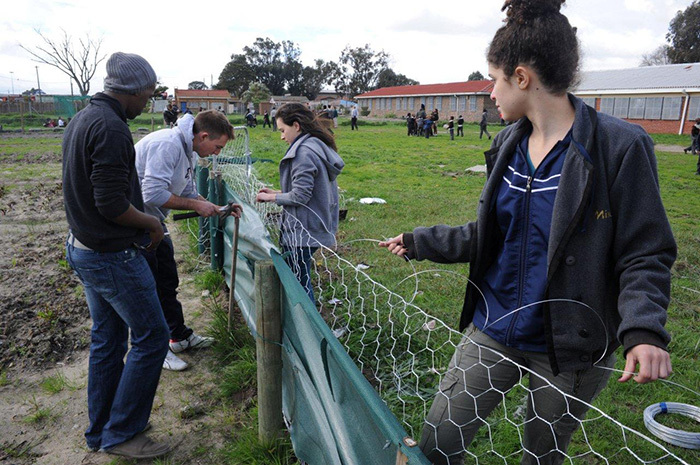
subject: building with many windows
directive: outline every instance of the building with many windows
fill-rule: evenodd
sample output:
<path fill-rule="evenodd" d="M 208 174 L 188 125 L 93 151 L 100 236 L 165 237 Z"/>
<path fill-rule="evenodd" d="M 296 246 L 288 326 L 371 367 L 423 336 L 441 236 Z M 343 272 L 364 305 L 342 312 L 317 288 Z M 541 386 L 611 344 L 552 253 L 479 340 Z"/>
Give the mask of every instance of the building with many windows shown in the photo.
<path fill-rule="evenodd" d="M 669 65 L 598 71 L 583 72 L 581 82 L 573 93 L 600 111 L 640 125 L 650 133 L 689 133 L 696 118 L 700 118 L 700 63 L 686 63 Z"/>
<path fill-rule="evenodd" d="M 598 110 L 640 125 L 650 133 L 689 133 L 694 121 L 700 117 L 700 63 L 681 64 L 586 72 L 582 73 L 581 81 L 573 93 Z M 488 80 L 438 84 L 389 87 L 379 89 L 356 96 L 359 106 L 370 111 L 370 116 L 384 117 L 391 116 L 402 117 L 409 113 L 416 113 L 423 102 L 428 113 L 435 107 L 439 110 L 441 121 L 453 116 L 463 115 L 467 123 L 480 121 L 482 109 L 486 108 L 489 113 L 489 121 L 495 122 L 499 120 L 496 107 L 490 98 L 493 83 Z"/>
<path fill-rule="evenodd" d="M 490 80 L 479 80 L 452 83 L 389 87 L 377 89 L 354 97 L 361 108 L 369 110 L 369 116 L 382 117 L 404 117 L 407 113 L 416 114 L 423 103 L 428 114 L 434 109 L 437 109 L 441 120 L 447 120 L 451 115 L 457 119 L 461 114 L 467 122 L 477 122 L 481 120 L 482 111 L 486 107 L 489 121 L 494 122 L 501 121 L 495 104 L 490 100 L 490 95 L 493 85 Z"/>

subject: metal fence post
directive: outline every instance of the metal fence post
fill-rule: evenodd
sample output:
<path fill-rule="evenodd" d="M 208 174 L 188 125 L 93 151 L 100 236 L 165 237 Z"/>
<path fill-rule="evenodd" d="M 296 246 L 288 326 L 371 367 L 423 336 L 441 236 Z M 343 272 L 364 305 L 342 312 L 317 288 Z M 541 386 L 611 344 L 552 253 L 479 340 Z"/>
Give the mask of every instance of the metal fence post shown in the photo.
<path fill-rule="evenodd" d="M 282 372 L 281 349 L 281 285 L 273 264 L 271 260 L 264 260 L 255 262 L 255 291 L 256 325 L 258 336 L 256 340 L 259 438 L 261 442 L 268 442 L 278 438 L 283 428 L 282 405 Z"/>
<path fill-rule="evenodd" d="M 199 158 L 197 172 L 197 180 L 196 184 L 198 189 L 198 193 L 204 198 L 208 198 L 209 186 L 209 162 L 205 159 Z M 199 225 L 199 231 L 198 250 L 200 255 L 204 253 L 208 247 L 209 237 L 209 231 L 206 227 L 209 221 L 205 218 L 199 217 L 198 221 Z"/>

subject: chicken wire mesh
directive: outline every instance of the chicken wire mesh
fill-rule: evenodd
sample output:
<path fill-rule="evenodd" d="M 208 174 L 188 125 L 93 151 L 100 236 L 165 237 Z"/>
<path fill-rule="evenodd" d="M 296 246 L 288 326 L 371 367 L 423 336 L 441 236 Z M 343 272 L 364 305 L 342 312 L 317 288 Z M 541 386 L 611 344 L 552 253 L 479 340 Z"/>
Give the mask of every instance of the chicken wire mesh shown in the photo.
<path fill-rule="evenodd" d="M 319 247 L 312 260 L 311 282 L 319 311 L 362 373 L 408 432 L 415 438 L 422 437 L 421 446 L 434 463 L 459 464 L 533 463 L 612 464 L 691 463 L 644 433 L 624 425 L 612 416 L 576 396 L 576 390 L 541 375 L 535 368 L 484 343 L 473 329 L 462 334 L 415 304 L 421 274 L 431 270 L 417 272 L 408 264 L 406 280 L 415 281 L 415 289 L 408 297 L 402 296 L 373 279 L 362 264 L 352 263 L 341 255 L 349 246 L 347 242 L 340 247 Z M 310 236 L 298 219 L 286 214 L 275 203 L 257 203 L 254 196 L 265 185 L 252 167 L 246 128 L 236 128 L 239 143 L 211 161 L 210 169 L 220 172 L 223 181 L 247 203 L 255 208 L 273 240 L 291 247 L 308 247 Z M 603 372 L 598 388 L 603 388 L 612 369 L 611 359 L 600 360 L 592 370 Z M 449 279 L 466 282 L 465 276 L 440 269 Z M 378 242 L 372 239 L 357 239 L 352 247 Z M 440 403 L 441 415 L 428 415 L 434 403 Z M 469 352 L 467 365 L 458 363 L 464 352 Z M 287 262 L 298 277 L 302 271 L 292 262 Z M 507 380 L 496 378 L 503 372 L 508 372 Z M 479 380 L 481 386 L 474 388 L 473 380 Z"/>

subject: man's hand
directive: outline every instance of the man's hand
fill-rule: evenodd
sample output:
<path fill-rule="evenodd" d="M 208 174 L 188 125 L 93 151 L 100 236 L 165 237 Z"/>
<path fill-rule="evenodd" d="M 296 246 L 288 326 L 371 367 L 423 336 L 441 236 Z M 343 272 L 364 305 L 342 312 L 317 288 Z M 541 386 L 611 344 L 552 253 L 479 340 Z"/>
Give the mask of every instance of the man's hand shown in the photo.
<path fill-rule="evenodd" d="M 660 378 L 665 379 L 672 373 L 672 368 L 669 353 L 661 348 L 647 344 L 640 344 L 631 348 L 627 353 L 626 357 L 625 374 L 617 380 L 620 382 L 626 382 L 634 376 L 634 381 L 642 384 L 654 381 Z M 634 375 L 637 365 L 639 365 L 639 371 L 637 375 Z"/>
<path fill-rule="evenodd" d="M 379 243 L 379 247 L 385 247 L 392 253 L 398 256 L 403 257 L 409 250 L 404 246 L 403 241 L 403 234 L 399 234 L 401 235 L 395 237 Z"/>
<path fill-rule="evenodd" d="M 197 200 L 195 206 L 194 210 L 202 217 L 209 217 L 219 215 L 220 211 L 220 207 L 206 200 Z"/>
<path fill-rule="evenodd" d="M 156 249 L 164 237 L 164 231 L 162 226 L 160 222 L 154 217 L 152 217 L 155 221 L 152 226 L 148 229 L 148 233 L 151 241 L 146 247 L 146 251 L 152 251 Z"/>

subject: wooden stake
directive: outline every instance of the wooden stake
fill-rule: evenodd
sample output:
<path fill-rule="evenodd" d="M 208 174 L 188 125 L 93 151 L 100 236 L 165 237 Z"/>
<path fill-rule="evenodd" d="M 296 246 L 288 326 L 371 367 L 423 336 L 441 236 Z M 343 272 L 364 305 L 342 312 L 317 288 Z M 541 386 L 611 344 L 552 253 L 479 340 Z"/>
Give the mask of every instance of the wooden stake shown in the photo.
<path fill-rule="evenodd" d="M 238 239 L 240 218 L 234 217 L 235 224 L 232 248 L 231 277 L 229 287 L 230 292 L 229 296 L 228 317 L 227 328 L 229 333 L 232 331 L 232 322 L 233 318 L 235 297 L 234 296 L 237 261 Z"/>
<path fill-rule="evenodd" d="M 255 262 L 255 297 L 257 338 L 256 339 L 259 439 L 263 442 L 270 442 L 279 437 L 284 425 L 282 413 L 282 371 L 281 348 L 281 288 L 279 278 L 271 260 L 264 260 Z"/>

